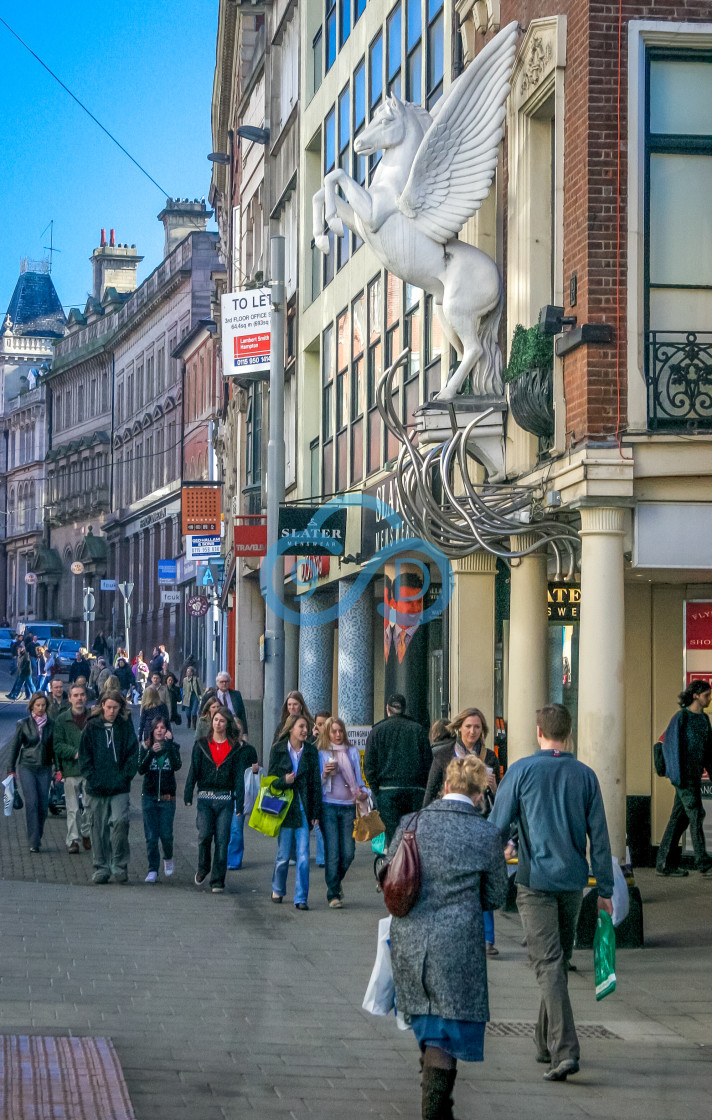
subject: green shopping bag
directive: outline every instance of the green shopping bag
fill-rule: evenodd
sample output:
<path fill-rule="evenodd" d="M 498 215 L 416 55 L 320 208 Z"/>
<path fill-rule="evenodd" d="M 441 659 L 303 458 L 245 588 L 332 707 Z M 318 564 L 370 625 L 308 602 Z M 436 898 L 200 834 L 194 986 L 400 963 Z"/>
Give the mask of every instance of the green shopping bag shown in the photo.
<path fill-rule="evenodd" d="M 595 991 L 597 1002 L 616 990 L 615 960 L 615 931 L 611 916 L 605 911 L 599 911 L 594 939 Z"/>
<path fill-rule="evenodd" d="M 386 851 L 386 835 L 384 831 L 378 835 L 372 838 L 371 842 L 372 852 L 377 855 L 383 855 Z"/>
<path fill-rule="evenodd" d="M 276 837 L 291 805 L 293 797 L 293 790 L 272 790 L 272 785 L 276 780 L 276 776 L 263 776 L 260 780 L 260 791 L 255 802 L 249 821 L 249 826 L 267 836 Z"/>

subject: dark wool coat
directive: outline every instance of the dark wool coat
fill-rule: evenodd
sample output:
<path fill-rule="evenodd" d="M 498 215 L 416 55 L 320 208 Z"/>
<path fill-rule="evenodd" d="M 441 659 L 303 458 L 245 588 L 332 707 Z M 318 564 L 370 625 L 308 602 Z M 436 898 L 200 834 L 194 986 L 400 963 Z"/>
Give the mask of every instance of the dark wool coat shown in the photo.
<path fill-rule="evenodd" d="M 288 747 L 288 739 L 278 741 L 272 748 L 269 762 L 268 775 L 275 775 L 274 788 L 278 790 L 293 790 L 295 795 L 283 823 L 284 828 L 300 828 L 302 823 L 298 800 L 300 798 L 311 830 L 313 820 L 322 818 L 322 791 L 318 752 L 315 746 L 309 742 L 305 742 L 296 779 L 292 785 L 285 780 L 285 775 L 294 771 Z"/>
<path fill-rule="evenodd" d="M 507 898 L 507 874 L 500 831 L 479 815 L 473 806 L 460 801 L 438 800 L 422 810 L 417 823 L 416 837 L 421 859 L 422 883 L 418 901 L 407 917 L 391 919 L 391 950 L 397 1010 L 410 1015 L 428 1014 L 477 1022 L 489 1021 L 489 1011 L 484 930 L 482 911 L 500 908 Z M 392 859 L 411 816 L 402 821 L 387 853 Z"/>
<path fill-rule="evenodd" d="M 446 771 L 449 764 L 455 756 L 455 748 L 456 740 L 452 739 L 442 744 L 433 751 L 433 759 L 427 783 L 425 796 L 423 804 L 427 805 L 440 796 L 444 785 Z M 501 779 L 501 771 L 499 761 L 496 754 L 487 748 L 485 752 L 484 764 L 492 769 L 498 785 Z"/>

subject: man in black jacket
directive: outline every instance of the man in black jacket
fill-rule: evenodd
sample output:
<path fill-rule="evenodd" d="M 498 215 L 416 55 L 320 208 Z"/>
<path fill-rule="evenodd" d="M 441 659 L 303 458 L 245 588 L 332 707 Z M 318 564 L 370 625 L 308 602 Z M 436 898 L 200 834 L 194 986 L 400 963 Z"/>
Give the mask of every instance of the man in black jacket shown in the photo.
<path fill-rule="evenodd" d="M 79 762 L 82 775 L 85 779 L 86 807 L 89 815 L 94 868 L 93 882 L 97 884 L 112 882 L 122 883 L 128 881 L 130 785 L 138 767 L 138 742 L 125 699 L 119 691 L 108 691 L 101 699 L 98 712 L 89 719 L 80 741 Z"/>
<path fill-rule="evenodd" d="M 75 660 L 71 665 L 69 671 L 68 678 L 70 685 L 82 677 L 88 682 L 91 671 L 91 665 L 88 659 L 85 658 L 82 650 L 78 650 L 75 656 Z"/>
<path fill-rule="evenodd" d="M 239 690 L 230 688 L 231 678 L 229 673 L 223 671 L 219 673 L 216 678 L 216 682 L 217 696 L 221 703 L 242 723 L 244 732 L 247 733 L 248 729 L 246 714 L 242 695 Z"/>
<path fill-rule="evenodd" d="M 393 694 L 387 701 L 387 718 L 374 726 L 368 737 L 365 750 L 364 771 L 386 830 L 386 840 L 389 845 L 403 815 L 414 812 L 421 808 L 432 760 L 432 752 L 427 733 L 423 727 L 405 714 L 406 702 L 402 694 Z"/>

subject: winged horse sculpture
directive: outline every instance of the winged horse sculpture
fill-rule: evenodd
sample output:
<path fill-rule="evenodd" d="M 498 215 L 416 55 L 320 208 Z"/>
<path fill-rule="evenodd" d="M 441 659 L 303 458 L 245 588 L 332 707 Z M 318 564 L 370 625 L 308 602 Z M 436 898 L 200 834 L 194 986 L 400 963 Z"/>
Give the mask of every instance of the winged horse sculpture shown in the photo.
<path fill-rule="evenodd" d="M 389 95 L 368 126 L 354 139 L 354 151 L 362 156 L 384 151 L 367 191 L 340 168 L 329 172 L 313 200 L 314 241 L 322 253 L 330 253 L 324 222 L 339 237 L 346 227 L 366 242 L 388 271 L 431 294 L 445 336 L 462 358 L 436 399 L 452 401 L 471 372 L 475 397 L 502 397 L 501 356 L 497 339 L 503 299 L 502 284 L 496 264 L 479 249 L 456 239 L 458 233 L 488 195 L 495 172 L 519 29 L 513 21 L 489 42 L 431 111 Z"/>

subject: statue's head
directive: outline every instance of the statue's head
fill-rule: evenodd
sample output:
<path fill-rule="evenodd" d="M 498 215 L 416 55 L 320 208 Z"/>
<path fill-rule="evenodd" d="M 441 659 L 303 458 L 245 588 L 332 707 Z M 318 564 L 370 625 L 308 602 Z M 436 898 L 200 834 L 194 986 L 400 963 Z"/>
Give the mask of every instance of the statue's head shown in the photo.
<path fill-rule="evenodd" d="M 407 132 L 414 128 L 418 130 L 417 134 L 420 139 L 431 123 L 430 113 L 413 103 L 402 101 L 394 95 L 389 95 L 377 110 L 368 126 L 354 139 L 354 150 L 357 155 L 370 155 L 380 150 L 396 147 L 404 141 Z"/>

